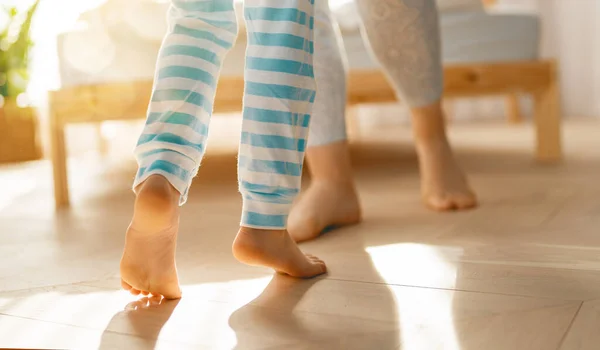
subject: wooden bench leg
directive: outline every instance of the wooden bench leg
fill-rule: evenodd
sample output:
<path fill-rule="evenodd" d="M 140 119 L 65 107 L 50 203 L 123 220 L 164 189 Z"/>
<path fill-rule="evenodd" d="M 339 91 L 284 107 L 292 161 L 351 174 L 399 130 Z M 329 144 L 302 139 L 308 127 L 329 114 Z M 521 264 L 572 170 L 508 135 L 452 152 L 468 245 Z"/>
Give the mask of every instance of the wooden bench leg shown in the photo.
<path fill-rule="evenodd" d="M 57 208 L 69 206 L 69 194 L 67 174 L 67 158 L 65 140 L 65 132 L 63 124 L 56 120 L 57 118 L 51 113 L 50 131 L 51 147 L 52 152 L 51 153 L 53 172 L 55 201 Z"/>
<path fill-rule="evenodd" d="M 95 127 L 95 131 L 96 133 L 98 150 L 101 157 L 105 157 L 108 155 L 109 151 L 109 147 L 108 142 L 104 136 L 102 132 L 102 123 L 98 123 Z"/>
<path fill-rule="evenodd" d="M 523 117 L 521 111 L 519 99 L 518 95 L 516 93 L 512 93 L 505 97 L 505 108 L 507 115 L 509 123 L 514 124 L 518 124 L 523 121 Z"/>
<path fill-rule="evenodd" d="M 543 162 L 554 162 L 559 161 L 562 157 L 561 126 L 561 108 L 559 86 L 554 66 L 551 72 L 551 79 L 548 85 L 534 94 L 535 104 L 535 114 L 534 118 L 537 142 L 536 149 L 536 160 Z"/>

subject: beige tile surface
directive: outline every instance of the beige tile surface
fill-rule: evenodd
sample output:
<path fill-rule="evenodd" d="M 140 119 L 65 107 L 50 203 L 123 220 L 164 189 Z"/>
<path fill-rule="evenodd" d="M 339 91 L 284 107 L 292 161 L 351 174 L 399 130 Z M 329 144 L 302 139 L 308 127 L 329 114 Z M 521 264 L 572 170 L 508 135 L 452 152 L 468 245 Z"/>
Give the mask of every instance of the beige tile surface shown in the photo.
<path fill-rule="evenodd" d="M 129 188 L 135 167 L 122 150 L 113 150 L 109 158 L 70 159 L 73 206 L 70 210 L 53 211 L 49 164 L 43 162 L 0 168 L 0 291 L 0 347 L 136 349 L 358 349 L 597 349 L 600 284 L 600 189 L 597 183 L 600 172 L 600 150 L 597 146 L 600 122 L 570 121 L 565 126 L 566 162 L 556 166 L 540 166 L 531 161 L 531 126 L 457 125 L 450 130 L 460 158 L 481 198 L 482 207 L 469 212 L 441 214 L 428 211 L 420 204 L 417 168 L 408 129 L 395 129 L 366 134 L 352 146 L 358 186 L 364 207 L 365 223 L 326 234 L 320 240 L 302 245 L 304 250 L 320 256 L 328 263 L 329 275 L 312 281 L 298 281 L 272 274 L 269 270 L 242 266 L 231 257 L 230 246 L 236 231 L 241 203 L 236 186 L 234 139 L 231 147 L 209 152 L 183 212 L 178 249 L 178 264 L 185 297 L 181 301 L 156 304 L 137 299 L 119 290 L 118 266 L 124 232 L 131 214 L 133 198 Z"/>
<path fill-rule="evenodd" d="M 600 300 L 596 300 L 592 301 L 584 302 L 577 314 L 568 334 L 565 339 L 560 349 L 561 350 L 588 350 L 597 349 L 600 343 L 600 334 L 598 331 L 600 328 Z"/>

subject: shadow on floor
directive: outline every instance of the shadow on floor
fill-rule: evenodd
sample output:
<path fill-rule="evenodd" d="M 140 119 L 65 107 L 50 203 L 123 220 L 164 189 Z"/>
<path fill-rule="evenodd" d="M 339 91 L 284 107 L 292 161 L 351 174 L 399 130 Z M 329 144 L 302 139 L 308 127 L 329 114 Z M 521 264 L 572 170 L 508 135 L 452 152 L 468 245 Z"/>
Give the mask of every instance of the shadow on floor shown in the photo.
<path fill-rule="evenodd" d="M 123 330 L 127 330 L 127 335 L 133 335 L 141 341 L 140 348 L 149 349 L 154 349 L 162 329 L 169 319 L 181 300 L 166 300 L 154 297 L 142 297 L 142 298 L 128 304 L 124 310 L 114 315 L 103 333 L 99 347 L 100 350 L 112 350 L 116 347 L 122 348 L 123 344 L 117 344 L 110 338 L 116 333 L 123 333 Z"/>

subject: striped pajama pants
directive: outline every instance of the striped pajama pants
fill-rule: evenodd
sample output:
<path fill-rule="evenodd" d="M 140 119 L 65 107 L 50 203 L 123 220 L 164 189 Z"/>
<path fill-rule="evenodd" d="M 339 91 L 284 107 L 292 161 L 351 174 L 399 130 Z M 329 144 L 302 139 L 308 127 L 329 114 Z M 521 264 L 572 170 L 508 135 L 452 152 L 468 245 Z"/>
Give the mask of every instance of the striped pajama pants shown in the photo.
<path fill-rule="evenodd" d="M 246 53 L 245 84 L 242 133 L 240 142 L 238 166 L 239 188 L 243 198 L 242 226 L 265 229 L 284 229 L 292 202 L 299 190 L 312 104 L 317 96 L 312 64 L 313 52 L 314 0 L 245 0 L 244 13 L 248 36 L 248 45 Z M 206 143 L 217 83 L 223 59 L 235 41 L 238 28 L 232 0 L 172 0 L 169 12 L 169 30 L 162 43 L 156 70 L 153 91 L 143 132 L 139 139 L 135 152 L 139 167 L 134 184 L 134 189 L 151 175 L 163 175 L 181 195 L 180 204 L 185 203 L 192 179 L 196 174 L 206 148 Z"/>

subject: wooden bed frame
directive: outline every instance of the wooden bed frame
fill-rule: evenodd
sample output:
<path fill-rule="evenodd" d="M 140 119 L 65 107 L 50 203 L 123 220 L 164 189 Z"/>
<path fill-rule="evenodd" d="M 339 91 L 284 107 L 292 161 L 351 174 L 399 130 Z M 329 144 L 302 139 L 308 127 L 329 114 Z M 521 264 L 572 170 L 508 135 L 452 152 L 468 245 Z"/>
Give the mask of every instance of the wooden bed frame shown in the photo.
<path fill-rule="evenodd" d="M 554 162 L 560 160 L 562 154 L 560 124 L 561 110 L 555 61 L 532 61 L 524 62 L 489 64 L 470 64 L 445 66 L 445 97 L 473 97 L 489 95 L 506 95 L 510 120 L 519 120 L 517 94 L 530 94 L 534 97 L 535 107 L 534 121 L 536 137 L 535 158 L 543 162 Z M 69 196 L 67 170 L 67 154 L 65 144 L 65 129 L 67 125 L 78 123 L 99 123 L 109 121 L 138 120 L 144 118 L 151 91 L 152 81 L 100 84 L 76 87 L 50 92 L 50 124 L 55 200 L 57 207 L 69 206 Z M 383 73 L 378 70 L 352 71 L 349 76 L 348 91 L 348 105 L 352 107 L 361 104 L 397 101 L 394 92 Z M 242 111 L 243 78 L 223 77 L 219 83 L 214 109 L 218 113 Z"/>

